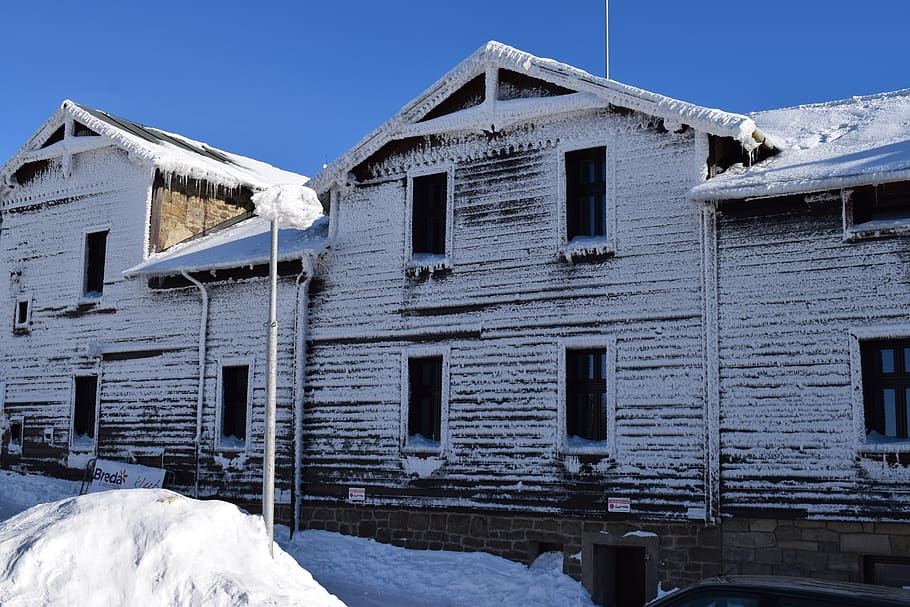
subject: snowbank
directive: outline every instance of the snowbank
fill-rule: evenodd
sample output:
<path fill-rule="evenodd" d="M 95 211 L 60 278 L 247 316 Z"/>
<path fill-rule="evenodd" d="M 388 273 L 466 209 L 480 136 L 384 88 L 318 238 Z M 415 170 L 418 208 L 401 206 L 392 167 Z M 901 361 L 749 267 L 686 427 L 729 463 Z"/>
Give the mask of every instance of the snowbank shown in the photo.
<path fill-rule="evenodd" d="M 269 558 L 263 519 L 242 513 L 237 507 L 223 502 L 194 500 L 166 490 L 119 490 L 88 495 L 37 506 L 0 523 L 0 604 L 50 607 L 68 605 L 196 605 L 217 606 L 250 605 L 294 605 L 314 607 L 342 606 L 287 554 L 277 549 L 274 561 Z"/>
<path fill-rule="evenodd" d="M 322 584 L 330 588 L 349 605 L 368 607 L 394 605 L 398 607 L 414 607 L 430 605 L 437 607 L 554 607 L 593 607 L 590 597 L 580 583 L 561 572 L 562 559 L 543 559 L 532 568 L 485 553 L 410 550 L 376 542 L 329 532 L 312 530 L 296 533 L 291 541 L 287 539 L 288 528 L 276 528 L 278 543 Z"/>

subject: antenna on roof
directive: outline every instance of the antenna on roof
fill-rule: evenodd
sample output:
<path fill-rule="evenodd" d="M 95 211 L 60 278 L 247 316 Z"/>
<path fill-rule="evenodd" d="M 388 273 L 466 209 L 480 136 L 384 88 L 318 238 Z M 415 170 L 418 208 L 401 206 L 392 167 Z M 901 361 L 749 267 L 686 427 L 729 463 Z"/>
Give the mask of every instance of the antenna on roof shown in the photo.
<path fill-rule="evenodd" d="M 605 78 L 609 79 L 609 29 L 608 8 L 609 0 L 604 0 L 604 12 L 605 34 Z"/>

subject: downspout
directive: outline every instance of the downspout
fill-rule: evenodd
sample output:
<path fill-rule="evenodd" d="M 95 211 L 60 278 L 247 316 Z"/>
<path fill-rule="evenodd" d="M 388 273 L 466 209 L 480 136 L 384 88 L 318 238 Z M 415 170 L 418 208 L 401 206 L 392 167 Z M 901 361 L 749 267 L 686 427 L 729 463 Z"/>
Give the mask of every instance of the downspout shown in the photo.
<path fill-rule="evenodd" d="M 305 380 L 306 346 L 308 324 L 309 294 L 309 286 L 314 273 L 314 256 L 312 252 L 306 252 L 302 258 L 302 269 L 297 278 L 297 312 L 295 316 L 295 335 L 296 335 L 294 368 L 295 380 L 294 417 L 294 445 L 293 490 L 293 524 L 290 531 L 291 537 L 299 528 L 300 507 L 302 487 L 301 475 L 302 471 L 303 413 Z"/>
<path fill-rule="evenodd" d="M 194 498 L 199 498 L 199 485 L 200 455 L 204 398 L 204 387 L 207 339 L 207 325 L 209 302 L 207 290 L 202 283 L 188 274 L 185 270 L 181 270 L 181 275 L 200 290 L 202 306 L 201 315 L 198 347 L 199 367 L 199 374 L 197 394 L 197 408 L 196 431 L 194 442 L 194 461 L 195 465 L 194 482 Z"/>

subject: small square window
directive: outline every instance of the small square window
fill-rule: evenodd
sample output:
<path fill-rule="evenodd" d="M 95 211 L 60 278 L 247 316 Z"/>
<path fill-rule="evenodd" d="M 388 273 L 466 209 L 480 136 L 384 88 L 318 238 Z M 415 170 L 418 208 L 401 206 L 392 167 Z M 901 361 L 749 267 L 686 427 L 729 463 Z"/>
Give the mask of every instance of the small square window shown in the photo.
<path fill-rule="evenodd" d="M 867 441 L 872 443 L 902 441 L 910 440 L 910 340 L 891 341 L 879 340 L 862 341 L 860 345 L 863 387 L 863 403 Z"/>
<path fill-rule="evenodd" d="M 221 367 L 221 399 L 219 448 L 241 450 L 245 448 L 247 439 L 247 425 L 249 401 L 249 365 L 233 365 Z"/>
<path fill-rule="evenodd" d="M 76 377 L 74 381 L 74 399 L 71 432 L 71 445 L 74 450 L 87 450 L 94 447 L 98 390 L 98 375 L 93 375 Z"/>
<path fill-rule="evenodd" d="M 85 239 L 85 251 L 83 285 L 83 296 L 89 298 L 97 298 L 102 295 L 104 282 L 106 249 L 107 231 L 99 231 L 86 234 Z"/>
<path fill-rule="evenodd" d="M 607 359 L 605 347 L 590 349 L 570 349 L 566 351 L 565 404 L 566 437 L 570 449 L 604 443 L 607 439 L 607 414 L 606 391 Z"/>
<path fill-rule="evenodd" d="M 17 299 L 15 307 L 13 328 L 15 332 L 26 332 L 29 330 L 31 311 L 31 300 L 27 298 L 23 299 Z"/>
<path fill-rule="evenodd" d="M 406 446 L 412 449 L 426 451 L 439 451 L 441 443 L 443 396 L 443 356 L 429 356 L 408 359 L 408 390 L 407 435 Z"/>

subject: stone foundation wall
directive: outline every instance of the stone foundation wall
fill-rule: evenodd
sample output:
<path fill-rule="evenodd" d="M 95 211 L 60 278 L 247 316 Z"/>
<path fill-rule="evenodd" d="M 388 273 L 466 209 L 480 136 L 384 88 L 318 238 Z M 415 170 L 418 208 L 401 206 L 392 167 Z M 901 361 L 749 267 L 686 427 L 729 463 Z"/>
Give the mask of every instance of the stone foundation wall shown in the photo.
<path fill-rule="evenodd" d="M 656 548 L 658 580 L 664 588 L 681 587 L 702 578 L 720 574 L 721 528 L 694 522 L 610 521 L 552 516 L 490 512 L 393 508 L 334 504 L 314 505 L 301 507 L 301 528 L 325 530 L 374 539 L 378 541 L 412 549 L 467 551 L 483 551 L 529 565 L 540 553 L 557 549 L 563 552 L 564 572 L 577 579 L 582 579 L 582 556 L 583 546 L 592 544 L 639 545 L 641 540 L 653 537 Z"/>
<path fill-rule="evenodd" d="M 727 519 L 722 525 L 723 571 L 729 574 L 782 575 L 811 577 L 844 581 L 863 582 L 864 557 L 879 556 L 907 558 L 910 554 L 910 524 L 760 519 Z"/>

